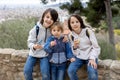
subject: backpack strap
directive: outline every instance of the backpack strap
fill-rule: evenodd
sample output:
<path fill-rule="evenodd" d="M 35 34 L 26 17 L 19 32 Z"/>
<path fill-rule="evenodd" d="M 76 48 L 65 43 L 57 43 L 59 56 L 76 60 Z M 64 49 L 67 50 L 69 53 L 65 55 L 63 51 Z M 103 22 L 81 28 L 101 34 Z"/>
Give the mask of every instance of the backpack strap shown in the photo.
<path fill-rule="evenodd" d="M 36 39 L 37 39 L 39 32 L 39 26 L 38 25 L 34 26 L 36 27 Z M 44 42 L 46 42 L 47 34 L 47 27 L 45 30 L 45 37 Z"/>
<path fill-rule="evenodd" d="M 89 39 L 90 37 L 89 33 L 87 28 L 86 31 L 86 35 Z"/>
<path fill-rule="evenodd" d="M 39 26 L 38 25 L 34 26 L 36 27 L 36 39 L 39 33 Z"/>
<path fill-rule="evenodd" d="M 71 32 L 68 36 L 69 36 L 69 40 L 72 41 L 74 41 L 74 37 Z"/>
<path fill-rule="evenodd" d="M 47 36 L 47 27 L 45 30 L 45 37 L 44 42 L 46 42 Z"/>

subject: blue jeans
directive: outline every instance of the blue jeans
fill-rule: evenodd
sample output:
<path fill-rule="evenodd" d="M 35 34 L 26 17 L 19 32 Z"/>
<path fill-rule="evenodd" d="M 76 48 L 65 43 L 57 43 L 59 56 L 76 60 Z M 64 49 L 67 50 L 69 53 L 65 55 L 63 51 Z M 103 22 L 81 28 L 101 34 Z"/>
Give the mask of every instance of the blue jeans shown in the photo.
<path fill-rule="evenodd" d="M 42 76 L 42 80 L 50 80 L 50 76 L 49 67 L 49 62 L 47 57 L 42 58 L 38 58 L 30 56 L 28 56 L 28 57 L 25 64 L 24 68 L 24 72 L 25 80 L 33 80 L 33 75 L 32 77 L 33 69 L 37 60 L 39 59 L 40 67 L 41 74 Z"/>
<path fill-rule="evenodd" d="M 51 63 L 51 77 L 52 79 L 50 80 L 64 80 L 66 69 L 66 63 L 58 64 Z"/>
<path fill-rule="evenodd" d="M 76 60 L 74 62 L 70 63 L 69 67 L 68 68 L 68 75 L 70 79 L 71 80 L 79 80 L 77 74 L 78 69 L 82 67 L 83 64 L 88 64 L 88 61 L 90 60 L 83 60 L 76 58 Z M 89 80 L 98 80 L 98 74 L 97 69 L 94 69 L 91 65 L 87 65 L 88 79 Z M 97 60 L 96 58 L 96 63 L 98 63 Z"/>

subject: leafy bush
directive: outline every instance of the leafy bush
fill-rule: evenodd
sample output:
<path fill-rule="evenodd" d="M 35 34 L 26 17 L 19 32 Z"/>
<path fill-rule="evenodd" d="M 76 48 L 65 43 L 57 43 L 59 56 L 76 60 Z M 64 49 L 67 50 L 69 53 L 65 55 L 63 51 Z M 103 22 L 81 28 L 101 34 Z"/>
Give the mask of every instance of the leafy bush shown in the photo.
<path fill-rule="evenodd" d="M 115 34 L 120 36 L 120 29 L 115 29 L 114 32 Z"/>
<path fill-rule="evenodd" d="M 101 52 L 99 58 L 103 60 L 106 59 L 115 59 L 115 55 L 113 46 L 109 43 L 104 40 L 100 40 L 98 41 L 101 48 Z"/>
<path fill-rule="evenodd" d="M 27 41 L 29 30 L 34 26 L 36 18 L 29 18 L 25 19 L 16 19 L 3 22 L 2 23 L 1 25 L 0 23 L 0 35 L 1 33 L 0 38 L 0 47 L 3 48 L 7 48 L 22 49 L 27 49 Z"/>
<path fill-rule="evenodd" d="M 115 45 L 117 54 L 117 57 L 120 61 L 120 43 L 119 43 Z"/>

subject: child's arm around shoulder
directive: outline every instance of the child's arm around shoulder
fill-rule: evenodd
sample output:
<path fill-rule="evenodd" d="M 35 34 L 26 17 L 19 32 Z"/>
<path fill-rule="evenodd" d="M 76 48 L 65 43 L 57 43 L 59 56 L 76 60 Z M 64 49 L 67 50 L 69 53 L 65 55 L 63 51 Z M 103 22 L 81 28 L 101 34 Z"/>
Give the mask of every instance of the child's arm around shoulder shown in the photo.
<path fill-rule="evenodd" d="M 66 42 L 65 49 L 66 47 L 65 51 L 66 49 L 66 54 L 68 59 L 74 58 L 75 56 L 73 54 L 72 50 L 70 46 L 70 43 L 68 42 Z"/>
<path fill-rule="evenodd" d="M 51 53 L 52 51 L 51 41 L 53 41 L 53 39 L 51 35 L 47 40 L 44 46 L 44 50 L 48 53 Z"/>

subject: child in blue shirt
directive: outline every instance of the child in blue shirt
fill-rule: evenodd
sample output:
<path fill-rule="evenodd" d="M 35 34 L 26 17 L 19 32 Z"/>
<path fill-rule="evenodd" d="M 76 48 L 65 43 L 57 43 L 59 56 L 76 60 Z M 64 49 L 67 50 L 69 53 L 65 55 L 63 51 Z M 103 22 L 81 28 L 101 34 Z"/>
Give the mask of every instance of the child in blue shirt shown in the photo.
<path fill-rule="evenodd" d="M 51 26 L 50 31 L 52 35 L 53 36 L 50 36 L 47 40 L 46 44 L 44 45 L 44 49 L 48 54 L 49 52 L 49 59 L 51 70 L 51 76 L 52 80 L 64 80 L 64 77 L 66 69 L 66 65 L 67 59 L 69 59 L 73 57 L 71 49 L 69 45 L 69 42 L 63 42 L 63 38 L 64 38 L 62 35 L 63 29 L 62 24 L 61 26 L 60 22 L 56 22 Z"/>

